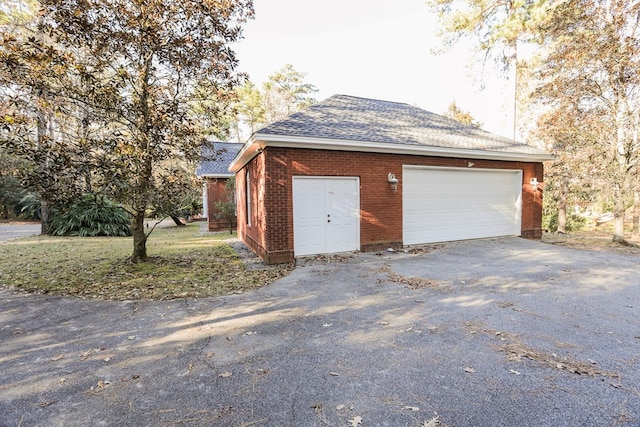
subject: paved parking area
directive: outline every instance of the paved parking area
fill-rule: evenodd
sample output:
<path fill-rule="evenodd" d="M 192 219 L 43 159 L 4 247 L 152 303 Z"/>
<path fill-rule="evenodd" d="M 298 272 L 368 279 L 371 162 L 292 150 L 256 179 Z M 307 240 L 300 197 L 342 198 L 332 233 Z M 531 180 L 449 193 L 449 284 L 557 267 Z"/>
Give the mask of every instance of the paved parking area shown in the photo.
<path fill-rule="evenodd" d="M 254 292 L 214 299 L 153 302 L 105 302 L 0 292 L 0 426 L 116 425 L 155 426 L 423 426 L 437 419 L 441 426 L 640 426 L 640 259 L 636 256 L 575 250 L 517 238 L 505 238 L 427 246 L 404 253 L 357 254 L 306 259 L 289 276 Z"/>
<path fill-rule="evenodd" d="M 0 243 L 17 238 L 22 237 L 40 234 L 41 228 L 41 224 L 34 224 L 22 223 L 20 224 L 0 224 Z"/>

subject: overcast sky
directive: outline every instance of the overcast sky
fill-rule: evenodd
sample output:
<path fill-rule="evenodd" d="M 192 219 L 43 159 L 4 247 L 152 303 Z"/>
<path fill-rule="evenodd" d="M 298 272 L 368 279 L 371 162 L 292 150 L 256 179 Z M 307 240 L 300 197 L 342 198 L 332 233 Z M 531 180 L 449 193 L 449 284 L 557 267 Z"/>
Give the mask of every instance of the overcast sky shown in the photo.
<path fill-rule="evenodd" d="M 307 73 L 306 81 L 315 85 L 319 90 L 315 97 L 320 101 L 334 94 L 341 94 L 408 103 L 442 115 L 453 100 L 484 124 L 485 129 L 508 137 L 512 137 L 512 85 L 506 79 L 496 79 L 497 72 L 493 66 L 487 65 L 482 73 L 481 58 L 473 59 L 467 46 L 459 46 L 447 54 L 439 55 L 431 53 L 443 45 L 436 35 L 436 17 L 430 13 L 423 0 L 292 0 L 254 0 L 256 18 L 244 26 L 244 39 L 234 47 L 240 61 L 240 69 L 248 73 L 255 84 L 260 85 L 270 75 L 290 62 L 296 70 Z"/>

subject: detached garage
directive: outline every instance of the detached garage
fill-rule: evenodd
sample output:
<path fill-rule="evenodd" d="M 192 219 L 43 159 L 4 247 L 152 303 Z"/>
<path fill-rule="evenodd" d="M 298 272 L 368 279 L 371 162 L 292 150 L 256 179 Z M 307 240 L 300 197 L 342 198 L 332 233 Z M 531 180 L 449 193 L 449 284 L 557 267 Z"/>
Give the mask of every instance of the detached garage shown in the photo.
<path fill-rule="evenodd" d="M 269 263 L 291 262 L 296 256 L 351 251 L 368 251 L 434 242 L 504 236 L 541 237 L 542 203 L 543 161 L 553 158 L 544 151 L 455 121 L 406 104 L 337 95 L 256 132 L 235 157 L 229 169 L 236 174 L 238 210 L 238 234 L 247 245 Z"/>

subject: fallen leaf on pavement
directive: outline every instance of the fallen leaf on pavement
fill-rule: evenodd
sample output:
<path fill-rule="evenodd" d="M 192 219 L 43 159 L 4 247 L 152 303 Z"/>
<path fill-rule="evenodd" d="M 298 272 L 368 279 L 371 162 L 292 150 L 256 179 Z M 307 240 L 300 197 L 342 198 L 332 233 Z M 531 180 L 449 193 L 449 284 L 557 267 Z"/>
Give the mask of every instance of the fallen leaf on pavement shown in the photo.
<path fill-rule="evenodd" d="M 362 422 L 362 418 L 359 416 L 355 416 L 349 421 L 349 425 L 352 427 L 358 427 Z"/>
<path fill-rule="evenodd" d="M 85 360 L 90 357 L 91 354 L 95 352 L 99 352 L 99 349 L 91 349 L 81 353 L 80 360 Z"/>
<path fill-rule="evenodd" d="M 441 424 L 440 423 L 439 416 L 437 416 L 425 422 L 419 427 L 440 427 Z"/>
<path fill-rule="evenodd" d="M 97 388 L 99 389 L 103 389 L 109 386 L 112 383 L 109 381 L 103 380 L 99 380 L 97 383 Z"/>
<path fill-rule="evenodd" d="M 53 404 L 55 402 L 51 401 L 46 400 L 48 399 L 40 398 L 38 405 L 38 406 L 43 407 L 43 408 Z"/>

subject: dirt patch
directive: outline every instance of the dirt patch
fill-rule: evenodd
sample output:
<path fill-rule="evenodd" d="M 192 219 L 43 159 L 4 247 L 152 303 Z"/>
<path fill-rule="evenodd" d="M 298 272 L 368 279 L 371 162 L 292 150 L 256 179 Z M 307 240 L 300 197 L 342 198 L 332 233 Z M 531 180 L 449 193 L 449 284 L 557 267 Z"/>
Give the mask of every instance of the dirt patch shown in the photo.
<path fill-rule="evenodd" d="M 546 243 L 577 249 L 599 251 L 607 251 L 615 253 L 635 255 L 640 255 L 640 247 L 631 245 L 626 245 L 613 241 L 611 230 L 598 228 L 593 230 L 573 233 L 569 234 L 553 233 L 544 233 L 542 241 Z M 640 237 L 628 235 L 626 237 L 629 242 L 636 245 L 640 245 Z"/>
<path fill-rule="evenodd" d="M 516 341 L 500 347 L 499 350 L 507 355 L 507 360 L 510 361 L 520 362 L 524 359 L 528 359 L 548 366 L 555 369 L 562 370 L 579 375 L 600 376 L 614 378 L 619 378 L 619 374 L 606 370 L 600 369 L 595 361 L 581 361 L 571 356 L 567 356 L 562 358 L 553 353 L 538 350 Z"/>
<path fill-rule="evenodd" d="M 348 263 L 356 258 L 353 254 L 340 254 L 323 254 L 300 257 L 296 258 L 296 265 L 300 266 L 322 264 L 341 264 Z"/>
<path fill-rule="evenodd" d="M 419 255 L 433 252 L 443 247 L 445 245 L 424 245 L 422 246 L 413 246 L 408 248 L 403 251 L 406 253 L 408 253 L 412 255 Z"/>
<path fill-rule="evenodd" d="M 438 281 L 420 278 L 418 277 L 410 277 L 402 276 L 397 274 L 392 271 L 390 265 L 386 264 L 375 271 L 379 273 L 384 273 L 388 274 L 388 280 L 395 283 L 399 283 L 404 284 L 407 288 L 412 290 L 428 288 L 437 288 L 442 286 Z M 385 280 L 383 279 L 379 279 L 379 283 Z"/>
<path fill-rule="evenodd" d="M 620 379 L 620 374 L 600 368 L 596 361 L 589 359 L 586 361 L 578 359 L 572 355 L 567 355 L 562 357 L 554 353 L 534 348 L 522 342 L 518 336 L 513 334 L 484 327 L 481 322 L 465 322 L 463 328 L 468 333 L 473 335 L 481 333 L 497 339 L 505 343 L 497 347 L 498 351 L 505 354 L 508 362 L 517 362 L 522 363 L 526 359 L 551 368 L 579 375 L 585 375 L 593 377 L 603 377 L 617 379 L 610 384 L 617 388 L 623 388 Z M 567 346 L 566 344 L 556 343 L 560 347 Z M 516 371 L 512 370 L 513 373 L 520 374 Z"/>

